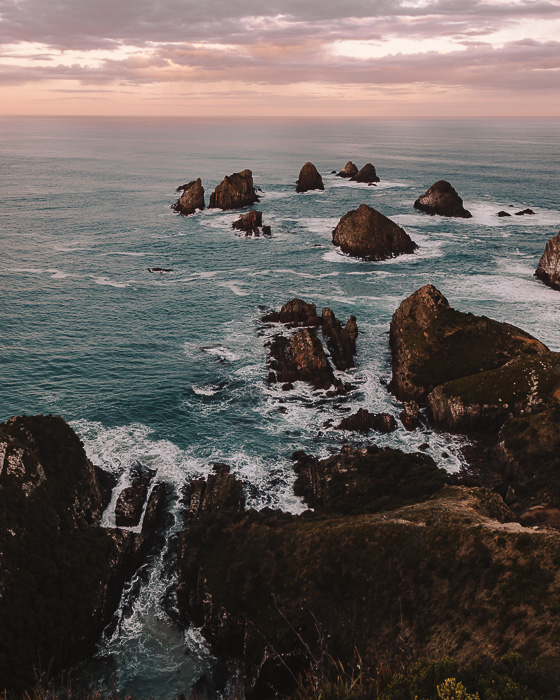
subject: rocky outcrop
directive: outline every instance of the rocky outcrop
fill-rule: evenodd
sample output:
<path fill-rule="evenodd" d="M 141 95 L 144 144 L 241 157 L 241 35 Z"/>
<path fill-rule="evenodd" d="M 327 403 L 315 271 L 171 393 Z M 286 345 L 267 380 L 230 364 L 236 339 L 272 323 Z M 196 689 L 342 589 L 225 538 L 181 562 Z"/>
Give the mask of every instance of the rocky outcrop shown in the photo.
<path fill-rule="evenodd" d="M 362 167 L 360 171 L 355 174 L 351 177 L 351 181 L 360 183 L 373 184 L 381 181 L 377 174 L 375 167 L 370 163 L 368 163 Z"/>
<path fill-rule="evenodd" d="M 317 314 L 315 304 L 307 303 L 300 298 L 295 298 L 282 306 L 280 312 L 272 311 L 265 315 L 261 320 L 266 323 L 275 323 L 279 322 L 284 324 L 289 328 L 301 326 L 319 326 L 322 320 Z"/>
<path fill-rule="evenodd" d="M 371 430 L 377 431 L 383 433 L 393 432 L 397 427 L 395 418 L 389 414 L 384 412 L 380 413 L 371 413 L 366 409 L 360 408 L 357 412 L 344 418 L 336 427 L 340 430 L 355 431 L 367 433 Z"/>
<path fill-rule="evenodd" d="M 534 215 L 535 213 L 534 211 L 529 208 L 527 208 L 525 209 L 514 213 L 518 216 L 527 215 Z"/>
<path fill-rule="evenodd" d="M 232 228 L 244 232 L 246 236 L 252 236 L 257 237 L 261 235 L 270 236 L 271 232 L 270 226 L 263 226 L 262 221 L 262 212 L 254 210 L 250 210 L 247 214 L 243 215 L 236 221 L 232 224 Z"/>
<path fill-rule="evenodd" d="M 355 366 L 354 359 L 356 352 L 356 341 L 358 333 L 358 329 L 355 316 L 351 316 L 344 327 L 336 318 L 331 309 L 325 307 L 322 312 L 322 331 L 333 362 L 336 368 L 343 371 Z"/>
<path fill-rule="evenodd" d="M 464 208 L 463 201 L 456 191 L 448 181 L 440 180 L 433 185 L 421 196 L 414 202 L 414 208 L 430 215 L 437 215 L 458 218 L 471 218 L 472 214 Z"/>
<path fill-rule="evenodd" d="M 222 182 L 218 185 L 210 197 L 209 208 L 218 208 L 224 210 L 238 209 L 249 206 L 259 201 L 253 182 L 252 170 L 246 169 L 241 172 L 226 176 Z"/>
<path fill-rule="evenodd" d="M 148 495 L 148 491 L 155 474 L 155 470 L 145 470 L 138 466 L 133 472 L 130 486 L 122 490 L 118 497 L 115 509 L 115 522 L 118 527 L 135 527 L 139 525 L 146 501 Z"/>
<path fill-rule="evenodd" d="M 344 167 L 337 173 L 337 177 L 346 178 L 351 178 L 359 172 L 358 168 L 352 161 L 348 161 Z"/>
<path fill-rule="evenodd" d="M 420 410 L 418 404 L 414 401 L 404 402 L 404 407 L 399 416 L 402 423 L 406 430 L 412 431 L 418 428 L 420 424 Z"/>
<path fill-rule="evenodd" d="M 433 388 L 450 381 L 500 367 L 518 355 L 537 355 L 547 352 L 546 346 L 532 336 L 517 327 L 481 316 L 461 312 L 451 308 L 446 298 L 432 285 L 426 285 L 403 301 L 393 316 L 390 326 L 390 339 L 393 373 L 390 390 L 403 401 L 413 400 L 423 402 Z"/>
<path fill-rule="evenodd" d="M 556 236 L 550 239 L 546 244 L 544 252 L 540 260 L 536 271 L 535 276 L 553 289 L 560 290 L 560 231 Z"/>
<path fill-rule="evenodd" d="M 383 260 L 405 254 L 413 253 L 418 247 L 403 229 L 381 213 L 363 203 L 357 210 L 352 210 L 342 217 L 333 232 L 332 242 L 335 246 L 339 246 L 342 252 L 352 256 L 367 260 Z"/>
<path fill-rule="evenodd" d="M 299 177 L 296 183 L 296 192 L 303 193 L 312 190 L 324 190 L 324 185 L 321 176 L 313 164 L 309 162 L 305 163 L 300 172 Z"/>
<path fill-rule="evenodd" d="M 506 211 L 502 210 L 497 213 L 498 218 L 499 217 L 509 217 L 512 215 Z"/>
<path fill-rule="evenodd" d="M 62 418 L 50 416 L 15 417 L 0 426 L 0 615 L 3 624 L 0 639 L 0 687 L 16 692 L 39 680 L 43 680 L 92 652 L 102 631 L 116 608 L 125 581 L 138 567 L 151 542 L 163 493 L 158 503 L 152 502 L 145 515 L 145 526 L 141 534 L 98 527 L 102 513 L 107 504 L 110 491 L 100 473 L 87 458 L 80 440 Z"/>
<path fill-rule="evenodd" d="M 205 208 L 204 193 L 200 177 L 196 180 L 188 183 L 177 188 L 177 191 L 182 191 L 181 198 L 171 207 L 181 215 L 186 216 L 193 214 L 198 210 L 202 210 Z"/>

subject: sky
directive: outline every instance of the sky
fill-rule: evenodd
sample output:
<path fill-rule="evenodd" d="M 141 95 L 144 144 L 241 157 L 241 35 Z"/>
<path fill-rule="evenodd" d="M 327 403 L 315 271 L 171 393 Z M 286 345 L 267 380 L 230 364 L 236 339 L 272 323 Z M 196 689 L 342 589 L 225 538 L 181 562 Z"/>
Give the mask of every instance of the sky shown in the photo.
<path fill-rule="evenodd" d="M 0 0 L 0 114 L 186 116 L 409 117 L 560 116 L 560 0 L 226 0 Z"/>

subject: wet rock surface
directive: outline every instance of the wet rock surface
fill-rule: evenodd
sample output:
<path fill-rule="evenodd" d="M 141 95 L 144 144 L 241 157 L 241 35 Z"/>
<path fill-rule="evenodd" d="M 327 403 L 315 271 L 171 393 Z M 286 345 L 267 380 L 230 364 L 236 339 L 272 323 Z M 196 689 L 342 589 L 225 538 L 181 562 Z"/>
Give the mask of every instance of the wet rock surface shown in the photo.
<path fill-rule="evenodd" d="M 414 202 L 414 208 L 430 215 L 435 215 L 458 218 L 472 218 L 472 214 L 464 208 L 462 199 L 448 181 L 440 180 L 433 185 L 422 195 Z"/>
<path fill-rule="evenodd" d="M 155 474 L 154 470 L 145 470 L 140 466 L 134 471 L 132 479 L 132 484 L 121 492 L 118 497 L 115 509 L 115 522 L 118 527 L 136 527 L 140 522 L 141 516 L 143 512 L 149 489 Z"/>
<path fill-rule="evenodd" d="M 336 426 L 338 430 L 356 431 L 367 433 L 371 430 L 377 431 L 383 433 L 393 432 L 398 427 L 395 418 L 391 415 L 385 412 L 379 413 L 372 413 L 365 409 L 361 408 L 355 413 L 346 417 Z"/>
<path fill-rule="evenodd" d="M 316 305 L 312 303 L 307 303 L 303 300 L 299 298 L 295 298 L 283 305 L 279 312 L 273 311 L 265 315 L 261 320 L 266 323 L 273 322 L 279 322 L 284 324 L 289 328 L 301 326 L 317 326 L 321 324 L 321 319 L 317 314 Z"/>
<path fill-rule="evenodd" d="M 313 190 L 324 190 L 324 185 L 321 176 L 312 162 L 305 163 L 300 172 L 296 185 L 296 192 L 301 193 Z"/>
<path fill-rule="evenodd" d="M 412 431 L 416 429 L 420 426 L 420 410 L 418 405 L 414 400 L 409 402 L 405 402 L 403 409 L 399 415 L 399 417 L 405 429 Z"/>
<path fill-rule="evenodd" d="M 352 161 L 348 161 L 344 167 L 337 174 L 336 172 L 337 177 L 346 178 L 351 178 L 359 172 L 358 168 Z"/>
<path fill-rule="evenodd" d="M 333 232 L 332 242 L 335 246 L 339 246 L 342 252 L 352 256 L 367 260 L 383 260 L 405 254 L 413 253 L 418 247 L 403 229 L 381 213 L 363 203 L 357 210 L 352 210 L 342 217 Z"/>
<path fill-rule="evenodd" d="M 250 206 L 260 200 L 256 192 L 253 181 L 252 170 L 246 169 L 242 171 L 225 177 L 223 181 L 218 185 L 210 197 L 209 208 L 218 208 L 224 210 L 228 210 L 237 209 Z"/>
<path fill-rule="evenodd" d="M 378 176 L 376 172 L 376 168 L 371 163 L 367 163 L 356 173 L 351 177 L 351 181 L 368 184 L 373 184 L 381 181 Z"/>
<path fill-rule="evenodd" d="M 202 210 L 205 208 L 204 191 L 200 177 L 196 180 L 188 183 L 177 188 L 177 191 L 182 191 L 181 198 L 171 207 L 181 215 L 186 216 L 193 214 L 198 210 Z"/>
<path fill-rule="evenodd" d="M 270 226 L 263 226 L 262 221 L 262 212 L 254 210 L 250 210 L 247 214 L 243 215 L 236 221 L 232 223 L 232 229 L 244 232 L 246 236 L 252 236 L 257 237 L 263 235 L 267 236 L 271 235 L 271 231 Z"/>
<path fill-rule="evenodd" d="M 539 279 L 553 289 L 560 290 L 560 231 L 556 236 L 550 239 L 546 244 L 544 252 L 539 262 L 535 275 Z"/>

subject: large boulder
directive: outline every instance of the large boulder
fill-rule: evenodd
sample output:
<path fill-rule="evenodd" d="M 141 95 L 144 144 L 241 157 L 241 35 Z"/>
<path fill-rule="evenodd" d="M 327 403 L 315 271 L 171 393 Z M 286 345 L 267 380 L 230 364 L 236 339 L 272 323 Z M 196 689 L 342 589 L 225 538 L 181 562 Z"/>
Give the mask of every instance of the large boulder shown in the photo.
<path fill-rule="evenodd" d="M 472 214 L 464 208 L 463 201 L 456 191 L 448 181 L 440 180 L 433 185 L 421 196 L 414 203 L 414 208 L 430 215 L 436 215 L 459 218 L 472 218 Z"/>
<path fill-rule="evenodd" d="M 553 289 L 560 290 L 560 231 L 556 236 L 550 239 L 546 244 L 544 252 L 539 262 L 535 275 L 538 278 Z"/>
<path fill-rule="evenodd" d="M 303 300 L 299 298 L 294 298 L 282 306 L 280 312 L 272 311 L 263 316 L 262 321 L 266 323 L 272 322 L 273 323 L 279 322 L 284 324 L 289 328 L 301 326 L 319 326 L 322 320 L 318 315 L 316 309 L 316 305 L 312 303 L 307 303 Z"/>
<path fill-rule="evenodd" d="M 204 193 L 200 177 L 196 180 L 188 183 L 177 188 L 177 191 L 182 191 L 181 198 L 171 207 L 176 211 L 182 215 L 187 216 L 205 208 Z"/>
<path fill-rule="evenodd" d="M 370 163 L 368 163 L 362 167 L 360 171 L 356 173 L 351 177 L 351 181 L 370 184 L 380 182 L 380 179 L 377 174 L 375 167 Z"/>
<path fill-rule="evenodd" d="M 232 228 L 235 230 L 243 231 L 246 237 L 251 236 L 257 237 L 261 235 L 270 235 L 271 233 L 270 226 L 263 226 L 262 221 L 262 212 L 251 209 L 248 213 L 243 215 L 236 221 L 232 223 Z"/>
<path fill-rule="evenodd" d="M 299 173 L 299 177 L 296 183 L 296 192 L 301 193 L 313 190 L 324 190 L 324 185 L 321 176 L 312 162 L 306 162 Z"/>
<path fill-rule="evenodd" d="M 379 261 L 405 254 L 413 253 L 418 247 L 403 229 L 381 213 L 365 204 L 361 204 L 357 210 L 352 210 L 342 217 L 333 232 L 332 244 L 340 247 L 341 251 L 349 255 L 367 260 Z"/>
<path fill-rule="evenodd" d="M 226 176 L 222 182 L 218 185 L 210 197 L 209 208 L 218 208 L 224 210 L 237 209 L 249 206 L 259 201 L 259 198 L 254 187 L 253 181 L 252 170 L 246 169 L 241 172 Z"/>
<path fill-rule="evenodd" d="M 355 175 L 357 175 L 359 171 L 356 165 L 352 161 L 348 161 L 344 167 L 337 173 L 337 177 L 346 178 L 351 178 Z"/>
<path fill-rule="evenodd" d="M 512 325 L 481 316 L 461 312 L 451 308 L 446 298 L 432 285 L 426 285 L 404 300 L 394 314 L 390 326 L 390 340 L 393 374 L 390 388 L 398 398 L 404 401 L 412 400 L 423 402 L 434 387 L 449 381 L 499 367 L 519 355 L 537 355 L 547 352 L 547 347 L 528 333 Z"/>

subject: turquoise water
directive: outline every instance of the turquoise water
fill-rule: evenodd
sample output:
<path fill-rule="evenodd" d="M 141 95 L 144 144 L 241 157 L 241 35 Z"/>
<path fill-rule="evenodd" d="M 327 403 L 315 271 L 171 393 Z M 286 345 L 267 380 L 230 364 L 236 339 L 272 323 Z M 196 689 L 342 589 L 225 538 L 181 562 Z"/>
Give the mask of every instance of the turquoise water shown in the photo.
<path fill-rule="evenodd" d="M 155 556 L 131 588 L 120 611 L 120 626 L 103 641 L 98 661 L 89 669 L 97 678 L 116 671 L 122 687 L 173 698 L 179 685 L 187 687 L 209 660 L 195 629 L 183 635 L 161 607 L 173 588 L 174 535 L 181 528 L 181 489 L 193 476 L 206 473 L 214 461 L 227 461 L 245 481 L 250 505 L 270 505 L 298 511 L 302 505 L 291 494 L 291 451 L 301 448 L 325 455 L 350 437 L 322 427 L 361 406 L 398 414 L 401 407 L 385 390 L 390 370 L 387 332 L 390 318 L 400 301 L 426 282 L 434 283 L 457 308 L 515 323 L 560 351 L 559 295 L 532 277 L 545 243 L 560 227 L 559 183 L 560 127 L 559 121 L 256 121 L 155 119 L 1 118 L 0 123 L 0 258 L 1 421 L 15 414 L 56 413 L 66 418 L 81 436 L 91 459 L 126 482 L 130 467 L 137 460 L 156 469 L 177 495 L 169 510 L 168 547 Z M 257 323 L 265 308 L 278 307 L 295 295 L 333 309 L 342 320 L 355 313 L 359 328 L 357 367 L 348 374 L 357 387 L 347 400 L 326 399 L 301 385 L 287 393 L 266 385 L 265 343 L 270 334 Z M 249 167 L 264 195 L 258 207 L 273 230 L 271 239 L 244 239 L 230 229 L 238 214 L 211 211 L 184 218 L 171 211 L 177 185 L 201 176 L 207 197 L 225 175 Z M 359 262 L 339 254 L 330 244 L 331 230 L 343 214 L 365 201 L 400 223 L 420 246 L 417 254 L 379 263 Z M 474 216 L 469 221 L 434 218 L 415 212 L 411 203 L 435 181 L 444 178 L 453 184 Z M 375 441 L 413 451 L 426 441 L 433 458 L 452 471 L 460 467 L 459 440 L 444 434 L 398 431 Z M 375 188 L 343 181 L 329 174 L 349 161 L 375 163 L 382 182 Z M 306 160 L 312 160 L 324 177 L 326 192 L 296 195 L 295 179 Z M 530 207 L 536 216 L 497 218 L 495 213 L 512 205 L 511 212 Z M 148 273 L 153 266 L 174 269 L 167 276 Z"/>

